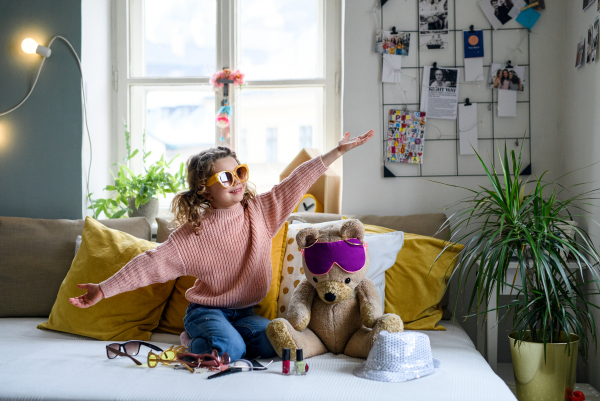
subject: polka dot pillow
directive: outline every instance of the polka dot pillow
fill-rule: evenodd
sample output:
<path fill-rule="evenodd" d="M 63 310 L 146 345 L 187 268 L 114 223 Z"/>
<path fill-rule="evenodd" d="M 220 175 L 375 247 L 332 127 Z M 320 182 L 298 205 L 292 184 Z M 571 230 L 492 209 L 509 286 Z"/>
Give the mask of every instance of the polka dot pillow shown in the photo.
<path fill-rule="evenodd" d="M 293 224 L 289 225 L 287 235 L 287 244 L 284 258 L 278 302 L 278 318 L 286 318 L 288 306 L 292 296 L 293 292 L 300 282 L 305 278 L 302 263 L 302 255 L 296 241 L 296 235 L 302 229 L 309 226 L 318 227 L 325 226 L 335 222 L 341 222 L 345 220 L 321 223 L 316 224 L 302 223 Z M 368 245 L 370 260 L 370 266 L 366 277 L 372 280 L 378 289 L 381 297 L 382 305 L 384 305 L 385 277 L 385 271 L 394 265 L 398 253 L 403 246 L 404 236 L 403 232 L 397 231 L 395 232 L 380 234 L 369 234 L 365 235 L 365 241 Z"/>

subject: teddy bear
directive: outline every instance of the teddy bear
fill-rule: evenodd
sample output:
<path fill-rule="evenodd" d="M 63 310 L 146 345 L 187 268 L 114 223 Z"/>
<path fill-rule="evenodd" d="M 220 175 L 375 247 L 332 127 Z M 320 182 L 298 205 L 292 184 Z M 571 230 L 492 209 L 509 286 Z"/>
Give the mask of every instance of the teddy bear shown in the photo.
<path fill-rule="evenodd" d="M 391 332 L 402 332 L 404 326 L 400 316 L 393 314 L 383 314 L 379 293 L 372 281 L 365 277 L 369 268 L 369 256 L 367 247 L 363 240 L 365 233 L 363 225 L 358 220 L 350 219 L 343 222 L 337 222 L 317 228 L 307 227 L 298 232 L 296 239 L 303 256 L 302 260 L 305 277 L 294 291 L 288 309 L 287 319 L 280 318 L 270 321 L 265 332 L 276 352 L 281 356 L 283 348 L 291 348 L 291 359 L 295 360 L 295 350 L 299 348 L 303 349 L 303 357 L 308 358 L 329 352 L 362 358 L 366 358 L 380 332 L 384 330 Z"/>

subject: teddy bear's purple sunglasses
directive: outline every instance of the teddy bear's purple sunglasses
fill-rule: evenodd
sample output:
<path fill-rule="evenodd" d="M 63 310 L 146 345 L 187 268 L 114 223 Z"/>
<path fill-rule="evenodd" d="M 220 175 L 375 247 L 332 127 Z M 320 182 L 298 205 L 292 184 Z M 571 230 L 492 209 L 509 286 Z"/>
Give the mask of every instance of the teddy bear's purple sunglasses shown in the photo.
<path fill-rule="evenodd" d="M 344 240 L 332 242 L 316 242 L 301 250 L 308 270 L 314 275 L 323 275 L 328 273 L 335 264 L 339 265 L 341 269 L 349 273 L 354 273 L 360 270 L 364 267 L 366 260 L 366 256 L 367 244 L 357 239 Z"/>

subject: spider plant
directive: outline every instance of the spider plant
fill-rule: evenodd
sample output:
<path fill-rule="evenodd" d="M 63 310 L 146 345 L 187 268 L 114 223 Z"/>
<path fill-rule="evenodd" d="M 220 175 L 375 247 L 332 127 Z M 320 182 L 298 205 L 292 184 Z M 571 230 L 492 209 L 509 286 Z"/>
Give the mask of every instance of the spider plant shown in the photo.
<path fill-rule="evenodd" d="M 599 293 L 600 257 L 587 232 L 573 224 L 573 217 L 590 218 L 583 207 L 594 198 L 597 188 L 574 195 L 556 181 L 544 182 L 545 173 L 530 182 L 524 182 L 520 176 L 522 169 L 522 146 L 518 158 L 512 150 L 509 157 L 505 144 L 503 156 L 499 149 L 500 164 L 498 172 L 494 166 L 490 156 L 490 167 L 476 154 L 491 184 L 489 188 L 481 186 L 476 190 L 448 184 L 469 191 L 470 195 L 450 206 L 459 206 L 459 210 L 448 218 L 445 225 L 451 225 L 451 241 L 466 244 L 457 257 L 456 267 L 452 274 L 458 276 L 458 294 L 467 284 L 467 279 L 475 272 L 475 284 L 471 293 L 468 310 L 482 310 L 486 312 L 503 309 L 498 315 L 500 320 L 511 317 L 516 343 L 520 346 L 523 341 L 543 343 L 558 343 L 562 331 L 569 344 L 573 332 L 581 339 L 582 353 L 587 356 L 589 342 L 593 341 L 597 348 L 597 332 L 591 309 L 599 307 L 589 302 L 589 295 Z M 517 274 L 511 284 L 505 280 L 509 264 L 515 257 L 518 261 Z M 500 295 L 506 287 L 516 296 L 508 305 L 500 306 Z M 494 293 L 498 307 L 486 310 Z M 525 285 L 515 285 L 517 275 Z M 576 235 L 568 235 L 571 229 Z M 592 274 L 583 274 L 586 269 Z"/>

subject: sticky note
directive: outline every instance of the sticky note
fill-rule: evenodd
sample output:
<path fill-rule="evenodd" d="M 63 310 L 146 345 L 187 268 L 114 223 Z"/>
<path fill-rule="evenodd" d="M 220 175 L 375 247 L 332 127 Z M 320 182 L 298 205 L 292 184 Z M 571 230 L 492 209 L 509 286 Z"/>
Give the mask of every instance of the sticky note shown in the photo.
<path fill-rule="evenodd" d="M 517 23 L 518 22 L 527 28 L 530 29 L 533 27 L 539 18 L 541 14 L 533 9 L 534 8 L 530 8 L 520 12 L 516 19 Z"/>

